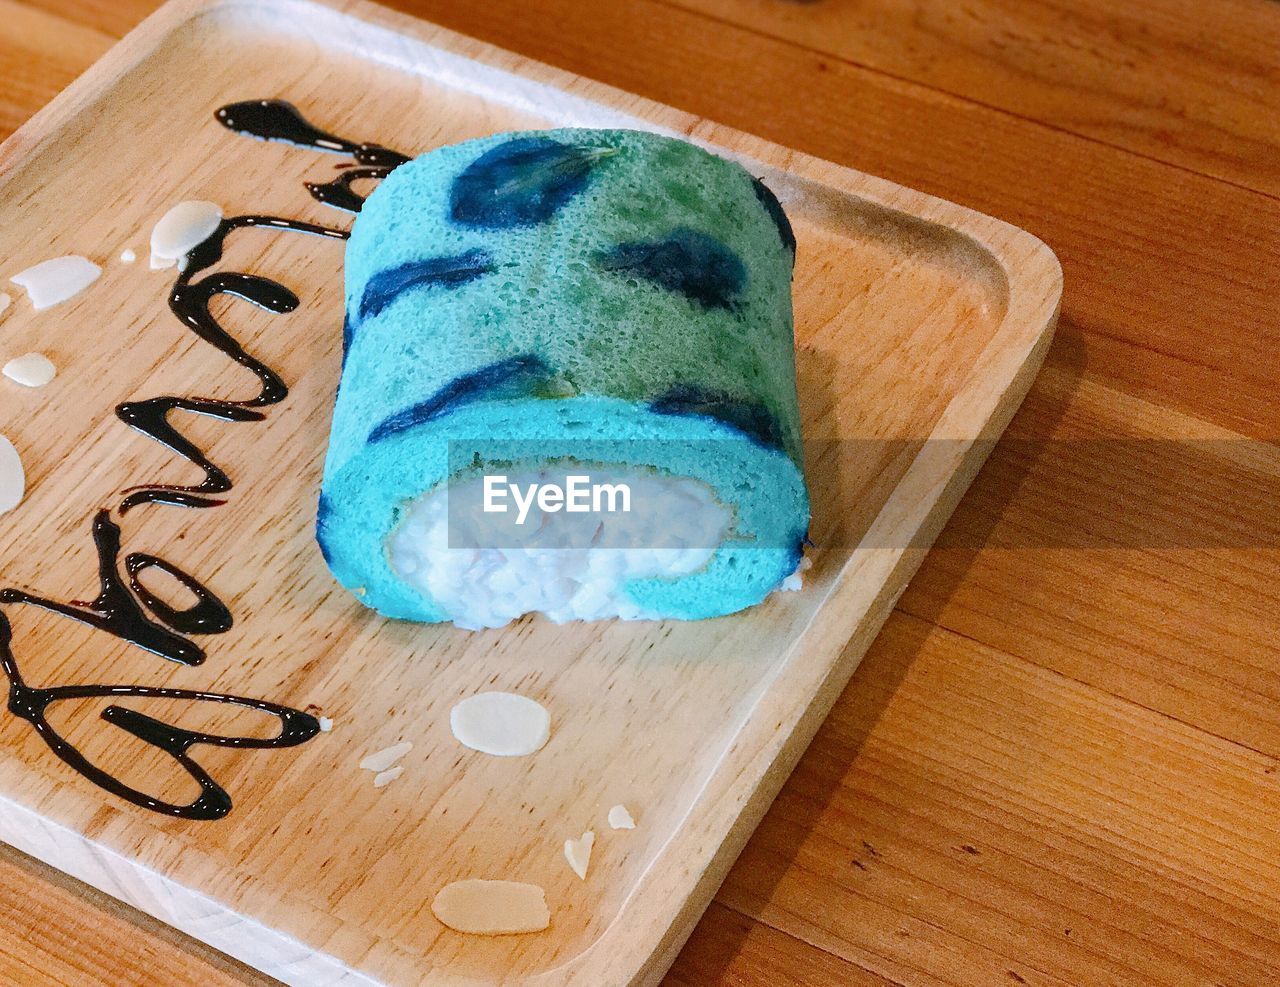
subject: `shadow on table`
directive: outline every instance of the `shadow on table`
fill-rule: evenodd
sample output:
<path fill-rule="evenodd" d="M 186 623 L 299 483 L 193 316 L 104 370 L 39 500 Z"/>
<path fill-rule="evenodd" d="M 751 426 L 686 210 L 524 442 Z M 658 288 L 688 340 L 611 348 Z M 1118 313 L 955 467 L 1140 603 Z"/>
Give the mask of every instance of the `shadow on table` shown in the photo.
<path fill-rule="evenodd" d="M 960 539 L 943 534 L 938 541 L 963 546 L 944 550 L 954 554 L 947 580 L 909 628 L 900 629 L 899 641 L 906 641 L 911 654 L 888 662 L 880 660 L 875 643 L 836 704 L 836 708 L 856 701 L 862 706 L 857 715 L 841 720 L 838 737 L 830 720 L 820 728 L 807 758 L 820 749 L 823 755 L 821 770 L 805 770 L 804 761 L 784 787 L 780 800 L 789 794 L 785 819 L 774 805 L 747 846 L 716 900 L 730 909 L 758 916 L 773 898 L 781 881 L 795 866 L 798 849 L 816 827 L 923 646 L 933 623 L 959 586 L 1036 460 L 1020 460 L 998 478 L 999 498 L 988 498 L 994 507 L 981 518 L 965 517 L 970 530 Z M 1033 389 L 1026 402 L 1035 402 L 1036 415 L 1046 436 L 1060 423 L 1074 396 L 1086 364 L 1085 344 L 1078 328 L 1064 319 L 1060 324 L 1048 363 L 1066 386 Z M 719 942 L 713 956 L 697 965 L 701 984 L 727 983 L 727 971 L 750 933 L 750 923 L 716 921 Z M 850 845 L 855 848 L 854 866 L 865 865 L 856 857 L 876 854 L 876 849 L 851 834 Z M 795 839 L 770 838 L 770 833 L 797 832 Z M 783 971 L 772 970 L 780 986 L 789 982 Z M 874 694 L 862 689 L 863 682 L 876 681 Z M 742 868 L 749 868 L 750 877 L 736 881 Z M 739 894 L 734 884 L 751 888 L 746 896 Z M 974 484 L 984 484 L 985 468 Z"/>

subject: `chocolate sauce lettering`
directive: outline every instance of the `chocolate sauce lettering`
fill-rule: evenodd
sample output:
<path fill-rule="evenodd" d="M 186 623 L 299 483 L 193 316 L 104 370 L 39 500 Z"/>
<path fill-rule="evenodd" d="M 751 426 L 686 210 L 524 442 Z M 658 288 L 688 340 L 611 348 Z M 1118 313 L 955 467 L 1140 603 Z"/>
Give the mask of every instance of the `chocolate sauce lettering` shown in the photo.
<path fill-rule="evenodd" d="M 120 404 L 116 410 L 119 418 L 204 470 L 205 478 L 198 486 L 152 485 L 130 489 L 119 507 L 121 515 L 144 503 L 160 503 L 193 508 L 211 508 L 224 502 L 207 496 L 228 492 L 232 487 L 231 478 L 173 426 L 168 417 L 172 411 L 184 411 L 232 422 L 261 421 L 265 415 L 255 409 L 279 403 L 288 395 L 288 387 L 275 371 L 245 350 L 210 314 L 210 304 L 217 295 L 232 295 L 279 315 L 295 310 L 300 302 L 295 294 L 279 283 L 261 276 L 230 272 L 213 273 L 196 282 L 193 278 L 222 259 L 227 236 L 236 229 L 249 228 L 290 231 L 343 240 L 347 232 L 307 223 L 264 216 L 249 215 L 224 219 L 212 235 L 189 254 L 185 269 L 179 275 L 169 297 L 170 309 L 195 335 L 256 375 L 260 383 L 259 393 L 249 400 L 235 401 L 198 397 L 167 396 Z"/>
<path fill-rule="evenodd" d="M 184 666 L 199 666 L 207 655 L 190 637 L 227 632 L 234 622 L 228 607 L 198 579 L 159 556 L 135 551 L 125 556 L 121 575 L 121 530 L 106 509 L 95 515 L 92 532 L 98 560 L 99 593 L 92 601 L 61 603 L 17 588 L 0 589 L 0 667 L 9 683 L 8 710 L 31 725 L 58 758 L 99 787 L 140 807 L 181 818 L 207 820 L 223 818 L 233 807 L 230 796 L 189 753 L 197 745 L 266 749 L 294 747 L 319 733 L 319 722 L 308 713 L 271 702 L 220 693 L 129 685 L 31 686 L 23 679 L 13 647 L 13 631 L 3 605 L 28 605 L 63 616 Z M 128 489 L 116 509 L 120 516 L 145 503 L 207 509 L 225 502 L 216 497 L 233 489 L 230 476 L 169 421 L 171 412 L 187 412 L 230 422 L 263 421 L 262 409 L 285 400 L 289 389 L 278 373 L 243 347 L 211 315 L 211 303 L 218 295 L 230 295 L 277 314 L 292 312 L 300 303 L 295 293 L 263 276 L 233 272 L 204 273 L 222 259 L 227 237 L 235 230 L 250 228 L 294 232 L 344 241 L 347 231 L 277 217 L 246 215 L 224 219 L 212 235 L 189 253 L 168 297 L 171 311 L 194 335 L 258 377 L 258 394 L 244 400 L 171 396 L 124 402 L 117 407 L 117 417 L 204 471 L 204 481 L 191 485 L 149 484 Z M 100 714 L 103 721 L 168 754 L 199 785 L 200 795 L 188 804 L 171 803 L 138 790 L 93 763 L 52 726 L 46 713 L 56 702 L 115 697 L 178 702 L 185 711 L 203 704 L 229 704 L 258 711 L 279 720 L 279 734 L 269 738 L 223 735 L 181 728 L 127 706 L 107 705 Z M 334 181 L 306 185 L 316 200 L 354 213 L 365 200 L 351 188 L 355 180 L 383 178 L 408 158 L 380 145 L 355 143 L 313 127 L 288 102 L 259 100 L 225 106 L 215 114 L 223 125 L 239 133 L 351 156 L 356 164 Z M 142 583 L 141 575 L 152 569 L 166 573 L 195 598 L 183 608 L 166 601 Z"/>
<path fill-rule="evenodd" d="M 350 155 L 357 165 L 331 181 L 320 183 L 306 182 L 306 188 L 317 201 L 348 212 L 359 213 L 365 199 L 351 187 L 358 180 L 384 178 L 395 168 L 409 160 L 407 156 L 376 144 L 356 143 L 321 130 L 305 119 L 294 105 L 282 100 L 253 100 L 223 106 L 215 115 L 222 125 L 240 134 L 268 141 L 277 141 L 330 153 Z"/>
<path fill-rule="evenodd" d="M 189 753 L 194 745 L 265 749 L 297 746 L 319 733 L 319 722 L 308 713 L 270 702 L 224 694 L 190 690 L 124 685 L 91 685 L 38 688 L 29 686 L 22 678 L 13 653 L 11 625 L 6 615 L 0 610 L 0 667 L 9 681 L 8 710 L 28 722 L 55 755 L 94 784 L 138 806 L 164 814 L 195 820 L 217 820 L 232 810 L 232 798 Z M 110 705 L 101 711 L 101 719 L 171 756 L 200 786 L 200 795 L 188 804 L 170 803 L 130 786 L 93 763 L 53 727 L 48 718 L 49 707 L 60 701 L 116 697 L 180 702 L 184 711 L 199 703 L 230 704 L 263 712 L 280 720 L 280 731 L 275 737 L 263 738 L 214 734 L 177 727 L 130 708 Z"/>
<path fill-rule="evenodd" d="M 100 593 L 88 604 L 60 603 L 15 589 L 0 590 L 0 604 L 27 604 L 62 615 L 105 632 L 176 663 L 194 667 L 204 662 L 205 656 L 203 649 L 179 634 L 148 618 L 121 579 L 118 567 L 121 533 L 119 526 L 112 521 L 108 511 L 102 509 L 93 520 L 93 538 L 98 557 Z M 176 567 L 163 563 L 168 571 L 173 572 Z"/>
<path fill-rule="evenodd" d="M 164 623 L 183 634 L 215 634 L 227 632 L 234 622 L 227 606 L 200 582 L 171 563 L 154 555 L 135 552 L 125 558 L 125 568 L 129 578 L 130 586 L 141 602 Z M 190 592 L 196 599 L 196 603 L 184 609 L 178 609 L 161 599 L 141 582 L 138 575 L 149 569 L 156 569 L 167 573 Z"/>

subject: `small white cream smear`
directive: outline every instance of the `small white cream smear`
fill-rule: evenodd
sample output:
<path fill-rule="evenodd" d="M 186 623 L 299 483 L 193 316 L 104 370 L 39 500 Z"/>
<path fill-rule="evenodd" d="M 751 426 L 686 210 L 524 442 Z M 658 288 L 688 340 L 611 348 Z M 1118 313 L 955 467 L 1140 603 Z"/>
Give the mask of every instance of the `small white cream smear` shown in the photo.
<path fill-rule="evenodd" d="M 56 375 L 56 369 L 53 363 L 43 354 L 32 352 L 16 358 L 7 362 L 2 369 L 4 375 L 17 383 L 27 387 L 37 388 L 48 384 Z"/>
<path fill-rule="evenodd" d="M 784 579 L 780 585 L 779 590 L 786 592 L 792 592 L 801 590 L 803 586 L 803 573 L 812 567 L 812 561 L 807 557 L 802 557 L 795 571 Z"/>
<path fill-rule="evenodd" d="M 0 314 L 3 314 L 9 307 L 12 301 L 12 299 L 10 295 L 4 292 L 0 292 Z"/>
<path fill-rule="evenodd" d="M 154 270 L 184 265 L 187 254 L 215 232 L 223 217 L 222 208 L 214 203 L 201 200 L 187 200 L 174 205 L 156 224 L 152 231 L 150 243 L 151 254 L 150 267 Z"/>
<path fill-rule="evenodd" d="M 318 718 L 318 722 L 320 731 L 326 733 L 331 731 L 333 727 L 333 719 L 322 716 Z"/>
<path fill-rule="evenodd" d="M 564 854 L 572 870 L 581 880 L 585 880 L 595 839 L 594 831 L 587 830 L 577 839 L 566 840 L 564 846 Z"/>
<path fill-rule="evenodd" d="M 496 756 L 522 756 L 534 753 L 545 745 L 550 735 L 550 714 L 542 705 L 529 698 L 506 692 L 485 692 L 464 699 L 455 705 L 450 712 L 450 727 L 456 739 L 468 748 Z"/>
<path fill-rule="evenodd" d="M 5 436 L 0 435 L 0 514 L 10 511 L 20 503 L 25 491 L 25 475 L 20 457 L 16 449 Z"/>
<path fill-rule="evenodd" d="M 635 828 L 635 821 L 631 814 L 625 805 L 619 804 L 612 807 L 608 813 L 608 822 L 611 828 L 615 830 L 630 830 Z"/>
<path fill-rule="evenodd" d="M 438 892 L 432 904 L 432 912 L 441 923 L 458 932 L 482 935 L 522 934 L 542 931 L 550 925 L 550 914 L 543 889 L 537 885 L 511 881 L 468 879 L 448 884 Z"/>
<path fill-rule="evenodd" d="M 39 263 L 11 277 L 11 281 L 25 289 L 35 310 L 41 310 L 71 299 L 99 278 L 102 269 L 86 258 L 78 255 L 66 255 Z"/>
<path fill-rule="evenodd" d="M 376 775 L 373 782 L 375 788 L 383 788 L 402 774 L 405 769 L 401 764 L 375 774 Z"/>
<path fill-rule="evenodd" d="M 126 248 L 119 256 L 120 262 L 124 264 L 132 264 L 136 262 L 137 258 L 136 252 L 130 248 Z"/>
<path fill-rule="evenodd" d="M 363 769 L 378 772 L 383 772 L 390 768 L 413 747 L 411 742 L 402 742 L 367 756 L 360 762 L 359 767 Z"/>

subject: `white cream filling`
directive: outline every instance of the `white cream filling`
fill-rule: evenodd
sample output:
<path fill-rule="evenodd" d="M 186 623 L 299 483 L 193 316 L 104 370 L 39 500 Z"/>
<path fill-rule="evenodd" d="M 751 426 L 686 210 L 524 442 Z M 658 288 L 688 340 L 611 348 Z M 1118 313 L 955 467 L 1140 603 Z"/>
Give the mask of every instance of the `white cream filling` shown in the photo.
<path fill-rule="evenodd" d="M 636 579 L 678 577 L 705 567 L 728 530 L 733 517 L 702 481 L 635 470 L 558 466 L 509 475 L 508 484 L 527 491 L 532 484 L 565 488 L 569 476 L 589 475 L 591 483 L 625 484 L 630 492 L 630 511 L 571 512 L 530 510 L 524 524 L 516 524 L 517 509 L 509 497 L 507 513 L 485 512 L 483 478 L 477 477 L 426 493 L 412 502 L 386 544 L 391 568 L 410 585 L 432 598 L 458 626 L 469 629 L 501 627 L 527 613 L 541 613 L 553 621 L 659 618 L 636 605 L 625 592 L 626 583 Z"/>

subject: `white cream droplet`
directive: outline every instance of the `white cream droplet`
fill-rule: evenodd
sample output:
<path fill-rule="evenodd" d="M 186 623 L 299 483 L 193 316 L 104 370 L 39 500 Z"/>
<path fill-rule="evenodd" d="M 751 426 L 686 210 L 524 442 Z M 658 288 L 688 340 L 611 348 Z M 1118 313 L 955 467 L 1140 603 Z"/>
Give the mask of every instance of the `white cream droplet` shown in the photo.
<path fill-rule="evenodd" d="M 373 783 L 375 788 L 383 788 L 402 774 L 404 770 L 403 765 L 398 765 L 380 772 L 375 775 Z"/>
<path fill-rule="evenodd" d="M 121 252 L 119 259 L 121 263 L 128 264 L 132 264 L 136 262 L 137 258 L 136 252 L 132 248 L 127 248 Z"/>
<path fill-rule="evenodd" d="M 17 383 L 27 387 L 37 388 L 48 384 L 56 375 L 56 366 L 41 353 L 29 353 L 9 361 L 2 368 L 3 374 Z"/>
<path fill-rule="evenodd" d="M 20 503 L 25 491 L 25 475 L 20 457 L 16 449 L 6 437 L 0 434 L 0 514 L 10 511 Z"/>
<path fill-rule="evenodd" d="M 780 585 L 780 590 L 786 592 L 794 592 L 803 589 L 803 574 L 812 567 L 812 560 L 806 556 L 801 559 L 793 573 L 787 576 Z"/>
<path fill-rule="evenodd" d="M 152 231 L 150 243 L 151 252 L 150 265 L 153 270 L 173 267 L 184 261 L 188 253 L 215 232 L 223 217 L 222 208 L 214 203 L 201 200 L 189 200 L 176 204 L 158 221 Z"/>
<path fill-rule="evenodd" d="M 63 302 L 78 294 L 101 276 L 101 268 L 84 257 L 77 255 L 68 255 L 49 260 L 33 266 L 11 277 L 12 282 L 24 288 L 31 300 L 34 309 L 41 310 Z"/>
<path fill-rule="evenodd" d="M 545 745 L 550 736 L 550 714 L 543 706 L 529 698 L 506 692 L 485 692 L 466 698 L 455 705 L 450 712 L 450 725 L 455 738 L 466 747 L 495 756 L 522 756 L 534 753 Z"/>
<path fill-rule="evenodd" d="M 542 931 L 550 925 L 550 914 L 543 889 L 536 885 L 518 882 L 470 879 L 450 883 L 438 892 L 432 904 L 432 912 L 441 923 L 458 932 L 483 935 L 521 934 Z"/>
<path fill-rule="evenodd" d="M 359 764 L 360 768 L 376 772 L 383 772 L 389 769 L 413 747 L 412 742 L 402 742 L 365 757 Z"/>
<path fill-rule="evenodd" d="M 615 830 L 630 830 L 635 828 L 635 821 L 631 814 L 625 805 L 619 804 L 612 807 L 608 813 L 608 822 L 611 828 Z"/>
<path fill-rule="evenodd" d="M 595 839 L 594 831 L 587 830 L 577 839 L 566 840 L 564 846 L 564 854 L 572 870 L 581 880 L 585 880 Z"/>
<path fill-rule="evenodd" d="M 333 727 L 333 719 L 322 716 L 318 718 L 318 723 L 320 731 L 326 733 L 331 731 Z"/>

